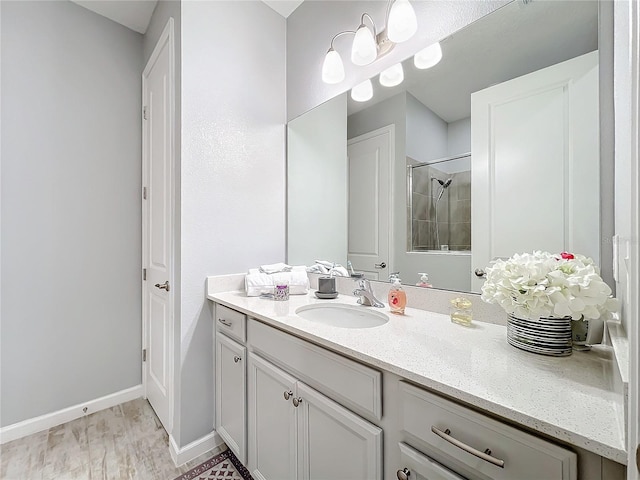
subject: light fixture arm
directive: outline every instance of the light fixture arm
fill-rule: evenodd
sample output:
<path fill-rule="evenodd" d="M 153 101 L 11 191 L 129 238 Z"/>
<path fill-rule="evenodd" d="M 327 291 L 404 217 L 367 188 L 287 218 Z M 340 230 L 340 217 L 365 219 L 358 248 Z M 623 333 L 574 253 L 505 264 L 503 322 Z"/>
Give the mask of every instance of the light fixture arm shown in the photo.
<path fill-rule="evenodd" d="M 334 40 L 339 37 L 346 34 L 351 34 L 355 35 L 356 32 L 354 31 L 343 31 L 338 33 L 331 39 L 330 46 L 330 50 L 332 50 L 334 49 L 333 44 Z"/>
<path fill-rule="evenodd" d="M 376 26 L 374 21 L 371 16 L 367 13 L 366 12 L 362 14 L 361 19 L 361 26 L 364 25 L 364 21 L 365 17 L 369 19 L 373 28 L 373 35 L 374 39 L 377 38 L 377 34 L 378 34 Z"/>
<path fill-rule="evenodd" d="M 388 24 L 391 7 L 395 0 L 389 0 L 387 5 L 385 19 L 385 28 L 387 28 Z"/>

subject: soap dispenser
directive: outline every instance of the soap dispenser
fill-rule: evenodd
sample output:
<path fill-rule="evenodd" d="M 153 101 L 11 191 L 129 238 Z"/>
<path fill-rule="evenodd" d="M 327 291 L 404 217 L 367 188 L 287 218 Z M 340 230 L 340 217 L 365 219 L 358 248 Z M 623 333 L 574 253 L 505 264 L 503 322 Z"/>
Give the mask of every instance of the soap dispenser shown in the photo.
<path fill-rule="evenodd" d="M 392 284 L 388 296 L 388 301 L 391 313 L 403 315 L 404 314 L 405 308 L 407 302 L 406 297 L 406 292 L 402 289 L 400 277 L 396 274 L 393 274 L 389 277 Z"/>
<path fill-rule="evenodd" d="M 415 285 L 419 287 L 431 288 L 433 284 L 428 283 L 428 274 L 426 273 L 419 273 L 419 275 L 421 275 L 420 281 Z"/>

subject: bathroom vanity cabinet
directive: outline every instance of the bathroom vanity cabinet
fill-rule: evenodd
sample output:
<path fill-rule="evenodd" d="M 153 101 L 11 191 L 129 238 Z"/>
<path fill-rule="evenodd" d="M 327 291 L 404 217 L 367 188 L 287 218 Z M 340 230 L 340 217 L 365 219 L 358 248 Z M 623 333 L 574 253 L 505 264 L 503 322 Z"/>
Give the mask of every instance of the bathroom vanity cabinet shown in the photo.
<path fill-rule="evenodd" d="M 623 480 L 624 467 L 585 450 L 548 438 L 447 397 L 413 381 L 308 340 L 287 325 L 280 329 L 260 319 L 253 319 L 250 311 L 240 312 L 216 303 L 215 309 L 216 333 L 216 430 L 257 480 L 312 479 L 378 480 L 387 479 L 467 479 Z"/>

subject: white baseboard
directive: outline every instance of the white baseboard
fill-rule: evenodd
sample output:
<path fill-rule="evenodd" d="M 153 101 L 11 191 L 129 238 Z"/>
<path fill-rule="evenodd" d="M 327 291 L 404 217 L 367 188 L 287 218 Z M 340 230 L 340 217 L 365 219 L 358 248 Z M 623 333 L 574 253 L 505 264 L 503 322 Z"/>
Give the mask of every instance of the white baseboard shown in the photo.
<path fill-rule="evenodd" d="M 4 427 L 0 428 L 0 444 L 14 440 L 45 430 L 93 413 L 139 398 L 143 396 L 143 385 L 138 385 L 133 387 L 102 397 L 54 412 L 26 420 Z"/>
<path fill-rule="evenodd" d="M 215 430 L 209 434 L 181 448 L 178 447 L 173 436 L 170 434 L 170 454 L 176 466 L 180 466 L 192 460 L 205 453 L 206 453 L 225 443 L 220 436 Z"/>

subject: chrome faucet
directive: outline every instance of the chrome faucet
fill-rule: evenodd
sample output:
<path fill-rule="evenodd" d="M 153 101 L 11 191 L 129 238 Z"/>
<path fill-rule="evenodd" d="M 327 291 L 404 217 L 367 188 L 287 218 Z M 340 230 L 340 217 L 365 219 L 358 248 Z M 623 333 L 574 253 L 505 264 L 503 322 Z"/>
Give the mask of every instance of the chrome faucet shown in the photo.
<path fill-rule="evenodd" d="M 354 289 L 353 295 L 359 297 L 357 304 L 358 303 L 365 306 L 371 306 L 379 308 L 384 308 L 384 304 L 377 299 L 374 294 L 369 280 L 363 276 L 363 274 L 352 275 L 354 280 L 358 281 L 358 288 Z"/>

